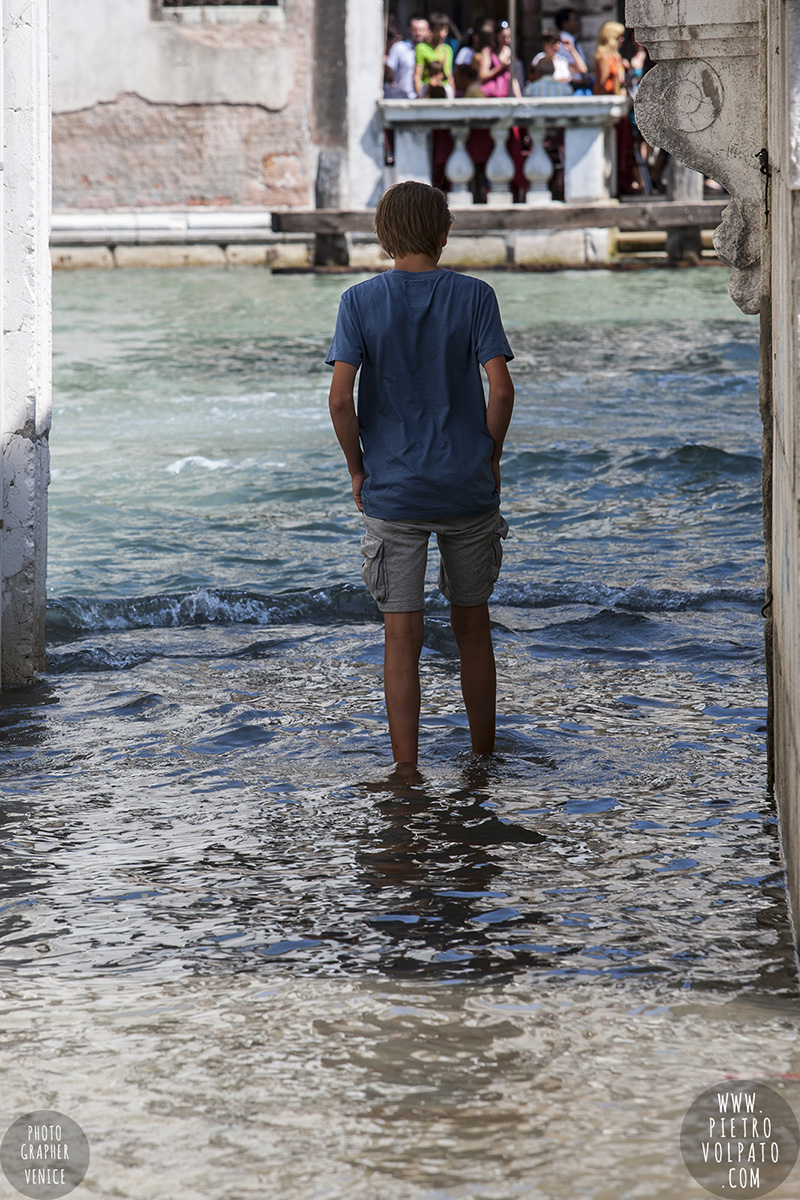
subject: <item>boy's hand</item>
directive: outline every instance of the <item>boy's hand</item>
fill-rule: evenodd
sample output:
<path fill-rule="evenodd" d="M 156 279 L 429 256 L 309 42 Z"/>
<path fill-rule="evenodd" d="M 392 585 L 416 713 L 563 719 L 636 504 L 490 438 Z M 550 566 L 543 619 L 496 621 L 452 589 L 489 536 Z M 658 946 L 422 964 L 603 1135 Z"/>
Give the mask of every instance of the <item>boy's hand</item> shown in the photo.
<path fill-rule="evenodd" d="M 491 463 L 496 488 L 499 494 L 501 491 L 501 475 L 499 459 L 492 458 Z"/>
<path fill-rule="evenodd" d="M 351 476 L 353 495 L 356 505 L 360 512 L 363 512 L 363 506 L 361 496 L 362 489 L 366 476 L 364 473 L 358 473 Z"/>

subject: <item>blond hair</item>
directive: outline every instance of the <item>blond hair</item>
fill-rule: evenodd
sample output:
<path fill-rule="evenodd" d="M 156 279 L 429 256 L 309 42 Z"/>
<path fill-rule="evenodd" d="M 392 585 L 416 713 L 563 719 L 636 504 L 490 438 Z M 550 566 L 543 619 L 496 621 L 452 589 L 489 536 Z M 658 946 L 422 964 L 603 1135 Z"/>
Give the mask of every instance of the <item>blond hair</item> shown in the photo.
<path fill-rule="evenodd" d="M 596 54 L 599 56 L 603 54 L 617 51 L 617 42 L 619 38 L 625 34 L 625 26 L 619 22 L 613 21 L 607 21 L 601 27 L 598 38 Z"/>
<path fill-rule="evenodd" d="M 436 259 L 440 256 L 446 232 L 452 220 L 445 195 L 441 190 L 421 182 L 407 181 L 393 185 L 382 196 L 375 210 L 375 232 L 382 247 L 391 258 L 398 258 L 413 254 L 426 254 Z"/>

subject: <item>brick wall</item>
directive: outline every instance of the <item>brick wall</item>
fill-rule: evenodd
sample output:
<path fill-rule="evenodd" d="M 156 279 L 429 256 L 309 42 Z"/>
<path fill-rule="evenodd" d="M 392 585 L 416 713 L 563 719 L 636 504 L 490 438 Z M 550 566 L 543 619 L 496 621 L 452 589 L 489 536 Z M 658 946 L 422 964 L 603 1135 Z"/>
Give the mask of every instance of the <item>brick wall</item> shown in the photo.
<path fill-rule="evenodd" d="M 306 205 L 312 200 L 315 157 L 309 134 L 312 96 L 312 20 L 314 0 L 286 0 L 277 20 L 258 21 L 259 9 L 243 9 L 243 21 L 213 25 L 153 21 L 145 0 L 120 0 L 111 7 L 102 0 L 76 0 L 71 6 L 53 5 L 53 196 L 55 208 L 100 208 L 120 206 L 257 205 L 276 207 Z"/>

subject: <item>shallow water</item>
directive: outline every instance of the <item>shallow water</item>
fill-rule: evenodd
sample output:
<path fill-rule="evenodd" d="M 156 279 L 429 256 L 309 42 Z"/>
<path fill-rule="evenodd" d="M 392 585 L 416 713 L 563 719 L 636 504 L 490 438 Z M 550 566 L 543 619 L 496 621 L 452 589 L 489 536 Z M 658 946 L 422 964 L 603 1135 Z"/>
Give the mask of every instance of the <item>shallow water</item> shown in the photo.
<path fill-rule="evenodd" d="M 500 685 L 498 754 L 490 766 L 473 761 L 457 692 L 457 658 L 431 563 L 423 670 L 423 786 L 385 789 L 389 752 L 381 695 L 381 624 L 358 576 L 358 519 L 327 417 L 324 357 L 344 279 L 196 270 L 56 276 L 56 382 L 50 536 L 49 674 L 35 690 L 4 697 L 0 981 L 8 1116 L 52 1106 L 82 1122 L 93 1148 L 86 1192 L 125 1197 L 681 1197 L 699 1193 L 679 1159 L 679 1123 L 693 1097 L 726 1075 L 772 1078 L 800 1113 L 797 984 L 773 808 L 765 790 L 757 327 L 727 300 L 723 272 L 492 276 L 516 359 L 517 407 L 503 462 L 504 510 L 513 530 L 493 608 Z"/>

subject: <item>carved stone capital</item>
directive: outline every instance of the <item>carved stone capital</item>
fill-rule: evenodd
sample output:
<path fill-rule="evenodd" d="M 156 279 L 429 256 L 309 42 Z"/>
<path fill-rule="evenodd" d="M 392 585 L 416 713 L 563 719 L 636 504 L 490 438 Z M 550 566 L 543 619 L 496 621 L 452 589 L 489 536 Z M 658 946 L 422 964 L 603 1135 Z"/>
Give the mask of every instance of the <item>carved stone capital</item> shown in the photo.
<path fill-rule="evenodd" d="M 763 178 L 758 154 L 765 142 L 759 89 L 742 82 L 759 78 L 759 10 L 756 0 L 628 0 L 627 19 L 635 27 L 638 39 L 648 48 L 657 65 L 643 77 L 635 102 L 636 121 L 647 141 L 669 152 L 682 163 L 721 183 L 733 197 L 713 238 L 720 259 L 733 269 L 729 290 L 733 300 L 747 313 L 759 312 L 762 290 L 760 261 L 763 232 Z"/>

